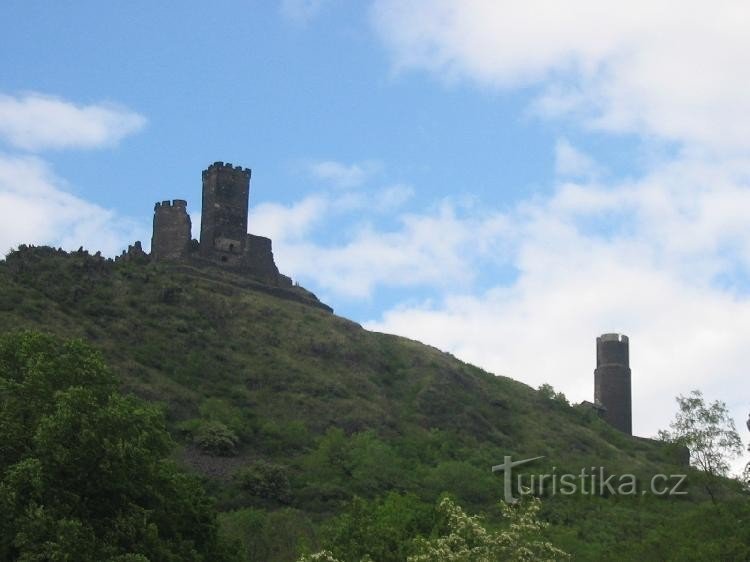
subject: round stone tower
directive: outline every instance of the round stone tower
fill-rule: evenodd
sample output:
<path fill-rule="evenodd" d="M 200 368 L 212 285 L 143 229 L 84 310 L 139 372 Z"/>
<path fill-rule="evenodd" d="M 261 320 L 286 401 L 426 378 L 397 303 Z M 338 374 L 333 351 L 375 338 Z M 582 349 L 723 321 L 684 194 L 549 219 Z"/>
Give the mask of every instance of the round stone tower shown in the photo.
<path fill-rule="evenodd" d="M 609 423 L 618 429 L 632 436 L 631 371 L 629 367 L 629 340 L 627 336 L 613 333 L 607 333 L 597 338 L 597 366 L 594 372 L 595 376 L 595 403 L 603 407 L 602 417 Z"/>
<path fill-rule="evenodd" d="M 184 259 L 188 253 L 191 237 L 191 221 L 187 211 L 187 204 L 185 200 L 176 199 L 171 201 L 156 202 L 154 210 L 153 231 L 151 249 L 151 255 L 156 260 L 170 260 L 175 261 Z"/>

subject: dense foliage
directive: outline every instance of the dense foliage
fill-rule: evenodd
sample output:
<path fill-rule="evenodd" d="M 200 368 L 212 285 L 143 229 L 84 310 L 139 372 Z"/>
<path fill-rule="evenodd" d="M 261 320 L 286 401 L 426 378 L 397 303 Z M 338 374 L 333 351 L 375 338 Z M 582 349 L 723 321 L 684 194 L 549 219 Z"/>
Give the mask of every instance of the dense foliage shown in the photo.
<path fill-rule="evenodd" d="M 107 561 L 194 561 L 227 559 L 219 544 L 215 514 L 201 486 L 165 459 L 173 445 L 157 408 L 118 393 L 114 380 L 95 351 L 79 341 L 64 342 L 32 332 L 0 336 L 0 560 Z"/>
<path fill-rule="evenodd" d="M 433 513 L 415 513 L 409 509 L 410 498 L 389 495 L 383 503 L 368 505 L 360 501 L 352 509 L 357 515 L 341 517 L 344 527 L 339 529 L 332 549 L 302 556 L 298 562 L 338 562 L 345 560 L 366 562 L 396 560 L 410 562 L 484 562 L 507 561 L 512 562 L 568 559 L 569 555 L 541 538 L 539 533 L 548 525 L 538 519 L 540 503 L 535 497 L 511 506 L 501 502 L 500 506 L 505 520 L 502 528 L 490 532 L 483 524 L 480 517 L 469 515 L 449 497 L 441 498 Z M 404 520 L 415 522 L 421 519 L 422 528 L 413 527 L 410 533 L 396 536 L 392 533 L 408 531 Z M 382 539 L 389 536 L 391 545 Z"/>

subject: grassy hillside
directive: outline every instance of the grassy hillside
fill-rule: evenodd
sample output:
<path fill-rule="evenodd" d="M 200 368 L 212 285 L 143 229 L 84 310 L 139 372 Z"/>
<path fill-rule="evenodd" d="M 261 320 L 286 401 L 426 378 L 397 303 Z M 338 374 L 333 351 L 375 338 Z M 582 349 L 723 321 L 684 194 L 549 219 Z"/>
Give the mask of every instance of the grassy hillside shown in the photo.
<path fill-rule="evenodd" d="M 582 467 L 603 466 L 611 473 L 633 473 L 644 479 L 655 473 L 675 474 L 674 454 L 662 447 L 621 434 L 584 409 L 572 407 L 509 378 L 493 375 L 428 346 L 404 338 L 365 331 L 360 325 L 332 314 L 301 287 L 282 293 L 221 270 L 159 264 L 115 263 L 83 253 L 66 253 L 46 248 L 23 248 L 0 262 L 0 331 L 28 328 L 84 339 L 100 350 L 129 392 L 163 405 L 171 430 L 182 447 L 174 453 L 192 470 L 205 476 L 207 485 L 218 500 L 227 532 L 240 537 L 255 560 L 291 560 L 300 548 L 315 548 L 325 541 L 325 523 L 345 509 L 354 496 L 372 499 L 390 492 L 412 493 L 419 501 L 432 504 L 444 491 L 452 494 L 468 509 L 497 519 L 496 503 L 502 496 L 502 478 L 489 470 L 507 454 L 519 459 L 544 455 L 529 471 L 579 472 Z M 677 514 L 697 514 L 709 507 L 699 486 L 691 485 L 688 497 L 676 501 L 650 497 L 550 497 L 544 501 L 543 516 L 553 523 L 548 534 L 580 559 L 623 559 L 660 549 Z"/>

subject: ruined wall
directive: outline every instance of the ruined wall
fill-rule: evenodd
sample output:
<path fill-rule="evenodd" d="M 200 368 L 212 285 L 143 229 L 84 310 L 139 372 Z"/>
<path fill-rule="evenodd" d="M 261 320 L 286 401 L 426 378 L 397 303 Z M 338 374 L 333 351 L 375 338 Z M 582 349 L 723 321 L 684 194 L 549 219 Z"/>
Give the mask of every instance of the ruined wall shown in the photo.
<path fill-rule="evenodd" d="M 291 279 L 285 276 L 280 275 L 279 271 L 275 263 L 272 248 L 272 241 L 268 238 L 251 234 L 247 234 L 247 243 L 245 259 L 249 272 L 253 275 L 271 284 L 275 285 L 292 286 Z"/>
<path fill-rule="evenodd" d="M 596 340 L 597 356 L 597 366 L 595 370 L 595 400 L 596 404 L 603 406 L 602 417 L 609 423 L 618 429 L 632 436 L 631 371 L 629 367 L 629 341 L 627 336 L 616 334 L 604 334 Z"/>
<path fill-rule="evenodd" d="M 239 265 L 246 248 L 248 216 L 250 169 L 220 162 L 216 162 L 202 172 L 202 217 L 200 239 L 200 253 L 202 257 L 232 265 Z"/>
<path fill-rule="evenodd" d="M 153 223 L 153 231 L 151 247 L 151 256 L 156 260 L 167 260 L 176 261 L 185 259 L 189 251 L 191 236 L 191 221 L 187 211 L 187 201 L 177 199 L 171 202 L 165 201 L 155 204 Z"/>

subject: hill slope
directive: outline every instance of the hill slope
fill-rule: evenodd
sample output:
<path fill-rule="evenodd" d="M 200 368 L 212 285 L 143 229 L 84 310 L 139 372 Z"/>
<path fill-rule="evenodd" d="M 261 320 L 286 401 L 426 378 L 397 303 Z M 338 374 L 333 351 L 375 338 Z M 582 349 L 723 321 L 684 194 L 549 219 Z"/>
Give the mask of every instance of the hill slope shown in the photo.
<path fill-rule="evenodd" d="M 431 503 L 443 492 L 449 491 L 472 510 L 493 514 L 492 507 L 502 496 L 502 479 L 489 471 L 507 455 L 519 458 L 545 456 L 533 466 L 534 472 L 554 470 L 578 473 L 582 467 L 604 466 L 609 473 L 647 475 L 676 472 L 673 455 L 662 447 L 618 433 L 588 411 L 548 398 L 522 383 L 482 371 L 434 348 L 404 338 L 366 331 L 355 323 L 335 315 L 304 289 L 297 288 L 286 294 L 218 269 L 106 261 L 83 252 L 67 254 L 50 248 L 22 248 L 0 263 L 0 331 L 31 328 L 84 339 L 98 348 L 122 379 L 124 389 L 164 406 L 170 426 L 183 447 L 177 453 L 187 466 L 204 475 L 225 510 L 254 509 L 264 517 L 283 511 L 291 543 L 317 544 L 317 524 L 342 508 L 355 495 L 373 498 L 393 490 L 412 493 Z M 641 533 L 668 521 L 677 504 L 649 498 L 598 500 L 550 498 L 546 505 L 548 519 L 560 524 L 551 532 L 566 546 L 593 560 L 633 532 L 633 520 L 638 519 Z M 243 467 L 257 466 L 260 460 L 283 471 L 283 491 L 259 492 L 242 486 L 233 475 Z M 270 559 L 292 559 L 295 547 L 265 555 Z M 629 520 L 628 527 L 618 530 L 613 521 Z M 596 512 L 596 520 L 578 521 Z"/>

